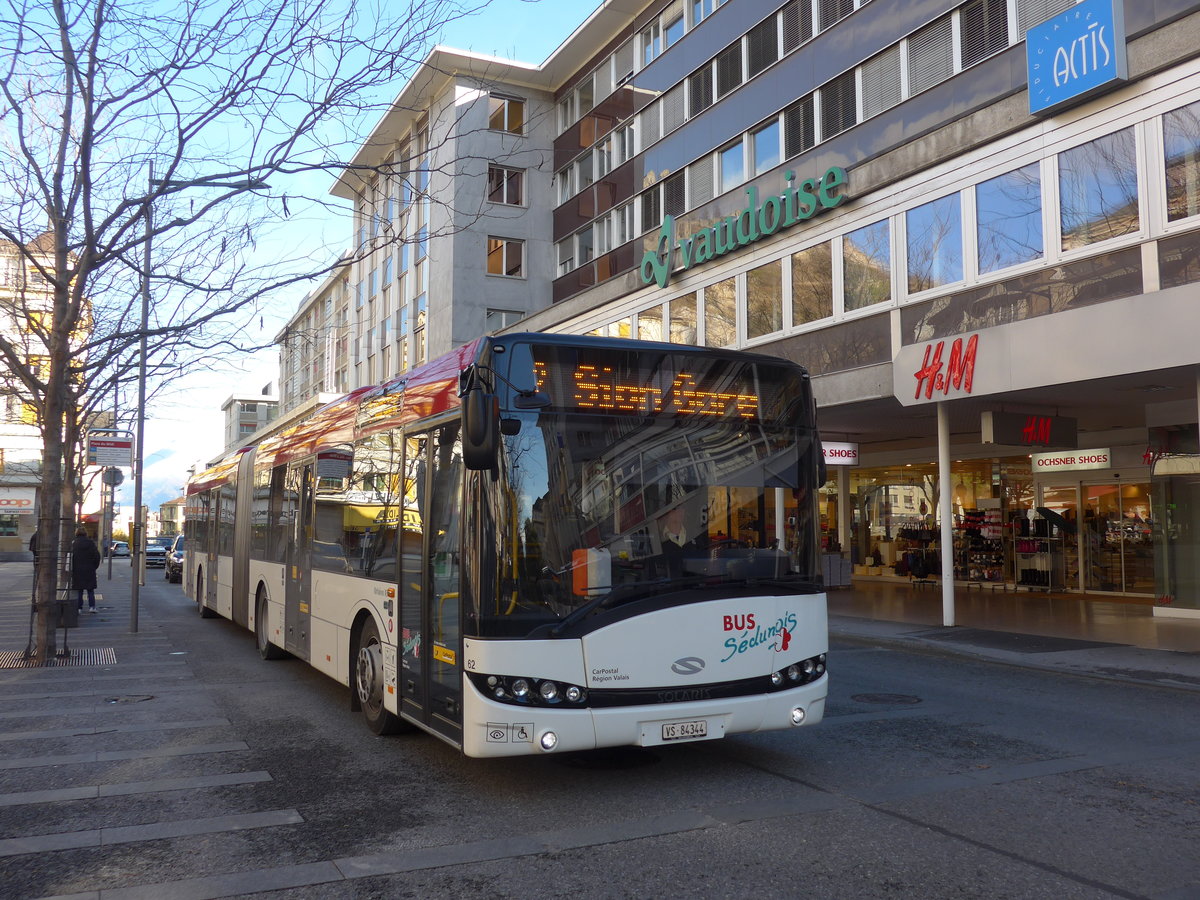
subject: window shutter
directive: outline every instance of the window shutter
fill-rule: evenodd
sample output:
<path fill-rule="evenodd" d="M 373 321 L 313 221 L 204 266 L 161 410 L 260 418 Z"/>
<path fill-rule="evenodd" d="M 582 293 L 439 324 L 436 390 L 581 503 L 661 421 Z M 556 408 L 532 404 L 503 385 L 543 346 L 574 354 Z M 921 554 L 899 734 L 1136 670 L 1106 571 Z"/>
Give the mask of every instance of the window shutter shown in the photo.
<path fill-rule="evenodd" d="M 621 85 L 633 75 L 635 54 L 635 39 L 631 39 L 615 51 L 614 58 L 614 77 L 616 85 Z"/>
<path fill-rule="evenodd" d="M 778 33 L 777 19 L 774 15 L 752 28 L 747 36 L 748 66 L 748 77 L 753 77 L 778 60 L 779 56 Z"/>
<path fill-rule="evenodd" d="M 1009 46 L 1007 0 L 975 0 L 961 8 L 960 17 L 962 44 L 962 65 L 964 69 Z"/>
<path fill-rule="evenodd" d="M 691 196 L 691 206 L 694 208 L 710 201 L 713 197 L 713 162 L 711 156 L 706 156 L 688 166 L 688 180 Z"/>
<path fill-rule="evenodd" d="M 820 30 L 825 30 L 852 12 L 854 8 L 854 0 L 819 0 L 818 7 Z"/>
<path fill-rule="evenodd" d="M 713 104 L 713 94 L 712 67 L 708 63 L 688 77 L 690 116 L 694 117 Z"/>
<path fill-rule="evenodd" d="M 911 96 L 928 89 L 953 75 L 953 40 L 951 16 L 947 15 L 914 33 L 908 41 L 909 91 Z"/>
<path fill-rule="evenodd" d="M 856 124 L 857 118 L 855 80 L 855 71 L 851 70 L 827 83 L 821 90 L 821 139 L 826 140 Z"/>
<path fill-rule="evenodd" d="M 641 136 L 641 146 L 645 150 L 661 138 L 659 104 L 656 100 L 639 114 L 639 132 Z"/>
<path fill-rule="evenodd" d="M 900 45 L 895 45 L 865 62 L 862 67 L 863 112 L 864 119 L 874 116 L 899 103 L 901 98 Z"/>
<path fill-rule="evenodd" d="M 1017 0 L 1017 40 L 1023 39 L 1028 29 L 1043 22 L 1052 17 L 1071 8 L 1078 0 Z"/>
<path fill-rule="evenodd" d="M 595 72 L 595 100 L 597 105 L 611 94 L 613 90 L 612 67 L 611 60 L 607 58 Z"/>
<path fill-rule="evenodd" d="M 648 231 L 660 227 L 662 220 L 660 193 L 659 186 L 655 186 L 641 194 L 642 232 Z"/>
<path fill-rule="evenodd" d="M 742 50 L 740 40 L 724 50 L 717 58 L 717 98 L 723 97 L 741 84 L 742 80 Z"/>
<path fill-rule="evenodd" d="M 683 124 L 685 120 L 685 97 L 686 83 L 682 82 L 664 95 L 661 101 L 663 113 L 663 135 L 668 134 Z"/>
<path fill-rule="evenodd" d="M 812 37 L 811 3 L 807 0 L 791 0 L 784 7 L 782 11 L 783 25 L 783 53 L 789 53 L 796 49 L 799 45 Z"/>
<path fill-rule="evenodd" d="M 686 170 L 682 170 L 666 178 L 663 183 L 663 215 L 680 216 L 686 209 Z"/>
<path fill-rule="evenodd" d="M 814 104 L 813 95 L 809 95 L 793 104 L 784 110 L 784 156 L 790 158 L 812 147 L 815 143 L 814 126 Z"/>

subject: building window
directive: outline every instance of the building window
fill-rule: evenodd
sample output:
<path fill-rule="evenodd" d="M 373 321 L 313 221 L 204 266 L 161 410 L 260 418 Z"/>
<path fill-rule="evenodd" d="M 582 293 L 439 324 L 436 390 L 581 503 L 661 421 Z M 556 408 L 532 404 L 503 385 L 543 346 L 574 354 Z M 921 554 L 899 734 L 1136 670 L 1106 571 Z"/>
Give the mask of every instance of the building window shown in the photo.
<path fill-rule="evenodd" d="M 960 15 L 962 68 L 966 68 L 1008 47 L 1008 0 L 974 0 L 962 8 Z"/>
<path fill-rule="evenodd" d="M 717 89 L 717 97 L 721 98 L 739 86 L 742 82 L 742 46 L 740 40 L 728 47 L 716 57 Z"/>
<path fill-rule="evenodd" d="M 511 277 L 523 277 L 523 269 L 524 241 L 491 236 L 487 237 L 487 274 Z"/>
<path fill-rule="evenodd" d="M 661 29 L 660 24 L 657 20 L 642 32 L 641 38 L 643 61 L 643 67 L 648 65 L 662 53 Z"/>
<path fill-rule="evenodd" d="M 592 260 L 594 256 L 593 229 L 589 225 L 576 234 L 577 252 L 577 256 L 580 265 L 584 264 Z"/>
<path fill-rule="evenodd" d="M 719 152 L 720 186 L 720 191 L 727 191 L 740 184 L 745 180 L 745 167 L 742 141 L 739 141 L 724 148 Z"/>
<path fill-rule="evenodd" d="M 776 120 L 752 133 L 752 148 L 754 164 L 754 175 L 759 175 L 779 165 L 780 161 L 780 138 L 778 121 Z"/>
<path fill-rule="evenodd" d="M 1136 153 L 1134 132 L 1130 127 L 1058 154 L 1062 249 L 1066 251 L 1107 239 L 1136 232 L 1140 226 L 1138 203 Z"/>
<path fill-rule="evenodd" d="M 736 342 L 737 328 L 736 278 L 730 278 L 704 288 L 705 345 L 712 347 L 724 347 L 731 346 Z"/>
<path fill-rule="evenodd" d="M 685 30 L 683 10 L 683 0 L 678 0 L 667 7 L 662 16 L 664 40 L 664 49 L 668 48 L 680 40 L 684 34 Z"/>
<path fill-rule="evenodd" d="M 783 32 L 783 53 L 789 53 L 796 49 L 799 45 L 812 37 L 812 27 L 811 4 L 810 0 L 791 0 L 783 8 L 782 12 Z"/>
<path fill-rule="evenodd" d="M 911 294 L 963 280 L 963 250 L 960 200 L 958 193 L 922 205 L 906 213 L 908 288 Z"/>
<path fill-rule="evenodd" d="M 979 272 L 985 274 L 1037 259 L 1043 254 L 1042 214 L 1040 164 L 1033 163 L 988 180 L 976 186 L 977 232 Z"/>
<path fill-rule="evenodd" d="M 775 261 L 750 270 L 747 274 L 746 318 L 747 338 L 755 338 L 780 331 L 783 325 L 782 316 L 782 265 L 780 261 Z"/>
<path fill-rule="evenodd" d="M 818 0 L 818 14 L 820 30 L 827 29 L 841 19 L 849 15 L 854 9 L 854 0 Z"/>
<path fill-rule="evenodd" d="M 832 316 L 833 279 L 832 272 L 832 245 L 827 242 L 793 254 L 791 259 L 792 285 L 792 325 L 801 325 Z"/>
<path fill-rule="evenodd" d="M 889 223 L 885 220 L 853 231 L 843 237 L 843 267 L 844 307 L 847 312 L 888 301 L 891 296 L 890 232 Z"/>
<path fill-rule="evenodd" d="M 747 36 L 747 53 L 748 77 L 752 78 L 778 60 L 779 56 L 777 20 L 775 16 L 771 16 L 750 30 Z"/>
<path fill-rule="evenodd" d="M 690 116 L 695 117 L 713 104 L 713 87 L 711 66 L 707 64 L 688 77 L 689 109 Z"/>
<path fill-rule="evenodd" d="M 570 272 L 574 267 L 574 238 L 572 237 L 558 243 L 557 247 L 558 251 L 558 275 L 561 276 Z"/>
<path fill-rule="evenodd" d="M 670 343 L 691 344 L 695 345 L 697 336 L 697 300 L 695 292 L 672 299 L 668 304 L 669 316 L 669 339 Z"/>
<path fill-rule="evenodd" d="M 523 170 L 506 168 L 499 166 L 489 166 L 488 170 L 487 195 L 488 200 L 492 202 L 511 205 L 523 205 Z"/>
<path fill-rule="evenodd" d="M 382 269 L 383 284 L 388 285 L 393 281 L 393 271 L 394 261 L 390 251 L 384 261 Z"/>
<path fill-rule="evenodd" d="M 827 140 L 855 125 L 857 120 L 855 71 L 851 70 L 832 80 L 821 88 L 821 140 Z"/>
<path fill-rule="evenodd" d="M 1200 103 L 1195 103 L 1167 113 L 1163 116 L 1164 145 L 1166 173 L 1167 221 L 1175 221 L 1200 214 Z"/>
<path fill-rule="evenodd" d="M 642 230 L 647 231 L 659 227 L 662 222 L 661 194 L 658 185 L 645 192 L 641 196 Z"/>
<path fill-rule="evenodd" d="M 575 165 L 577 190 L 582 190 L 592 184 L 594 180 L 593 155 L 590 150 L 582 155 Z"/>
<path fill-rule="evenodd" d="M 785 157 L 790 158 L 811 148 L 815 143 L 815 132 L 813 96 L 809 95 L 784 109 L 784 149 Z"/>
<path fill-rule="evenodd" d="M 582 116 L 589 112 L 594 107 L 595 88 L 594 75 L 590 75 L 581 81 L 576 90 L 576 95 L 578 99 L 578 115 Z"/>
<path fill-rule="evenodd" d="M 520 311 L 488 308 L 486 312 L 485 321 L 485 331 L 492 332 L 505 328 L 515 324 L 523 318 L 524 313 Z"/>
<path fill-rule="evenodd" d="M 489 129 L 517 134 L 524 134 L 525 119 L 524 100 L 495 94 L 489 96 Z M 424 163 L 421 170 L 424 171 Z"/>
<path fill-rule="evenodd" d="M 686 210 L 686 169 L 673 174 L 663 181 L 663 215 L 679 216 Z"/>

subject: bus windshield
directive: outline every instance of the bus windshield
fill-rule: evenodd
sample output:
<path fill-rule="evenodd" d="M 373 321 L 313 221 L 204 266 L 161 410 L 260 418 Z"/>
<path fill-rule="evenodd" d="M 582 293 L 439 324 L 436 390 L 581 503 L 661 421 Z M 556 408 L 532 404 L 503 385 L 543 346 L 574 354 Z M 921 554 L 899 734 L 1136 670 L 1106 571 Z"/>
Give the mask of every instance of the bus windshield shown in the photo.
<path fill-rule="evenodd" d="M 518 636 L 642 599 L 671 594 L 675 603 L 753 590 L 770 593 L 821 590 L 815 538 L 817 444 L 807 386 L 796 367 L 734 364 L 708 358 L 699 366 L 688 353 L 624 360 L 610 350 L 604 358 L 579 359 L 578 348 L 534 348 L 532 368 L 549 404 L 540 410 L 510 409 L 501 414 L 505 438 L 500 477 L 486 494 L 494 498 L 486 515 L 498 519 L 485 532 L 504 536 L 495 548 L 498 573 L 491 591 L 482 592 L 477 624 L 481 636 Z"/>

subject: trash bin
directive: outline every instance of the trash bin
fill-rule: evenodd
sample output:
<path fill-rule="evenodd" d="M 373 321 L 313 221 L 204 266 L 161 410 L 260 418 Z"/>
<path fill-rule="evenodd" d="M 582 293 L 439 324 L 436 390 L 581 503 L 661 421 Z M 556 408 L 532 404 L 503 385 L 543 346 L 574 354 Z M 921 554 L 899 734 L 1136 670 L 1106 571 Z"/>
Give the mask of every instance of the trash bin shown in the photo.
<path fill-rule="evenodd" d="M 74 592 L 69 589 L 60 589 L 57 593 L 55 604 L 56 610 L 54 619 L 56 628 L 79 628 L 78 611 L 78 602 Z"/>

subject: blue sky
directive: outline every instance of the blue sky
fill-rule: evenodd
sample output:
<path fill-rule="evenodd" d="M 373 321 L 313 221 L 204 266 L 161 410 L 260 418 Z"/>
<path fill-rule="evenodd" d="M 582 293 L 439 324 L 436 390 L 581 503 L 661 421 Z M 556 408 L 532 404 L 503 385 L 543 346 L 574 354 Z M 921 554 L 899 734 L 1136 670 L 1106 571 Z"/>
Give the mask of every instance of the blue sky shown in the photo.
<path fill-rule="evenodd" d="M 187 376 L 169 394 L 148 404 L 145 449 L 146 464 L 143 485 L 143 502 L 155 511 L 158 505 L 179 495 L 190 467 L 219 454 L 223 443 L 223 419 L 219 406 L 233 393 L 257 392 L 268 383 L 277 381 L 277 354 L 269 351 L 240 361 L 227 360 L 223 371 L 196 372 Z M 449 25 L 438 43 L 504 59 L 540 64 L 596 9 L 600 0 L 493 0 L 483 12 Z M 259 337 L 269 340 L 285 324 L 304 292 L 299 290 L 291 304 L 286 303 L 264 318 Z M 117 489 L 122 518 L 132 511 L 134 491 L 132 478 Z M 344 224 L 346 243 L 351 238 L 349 219 Z M 315 186 L 320 192 L 329 186 Z M 404 85 L 397 83 L 396 92 Z"/>

